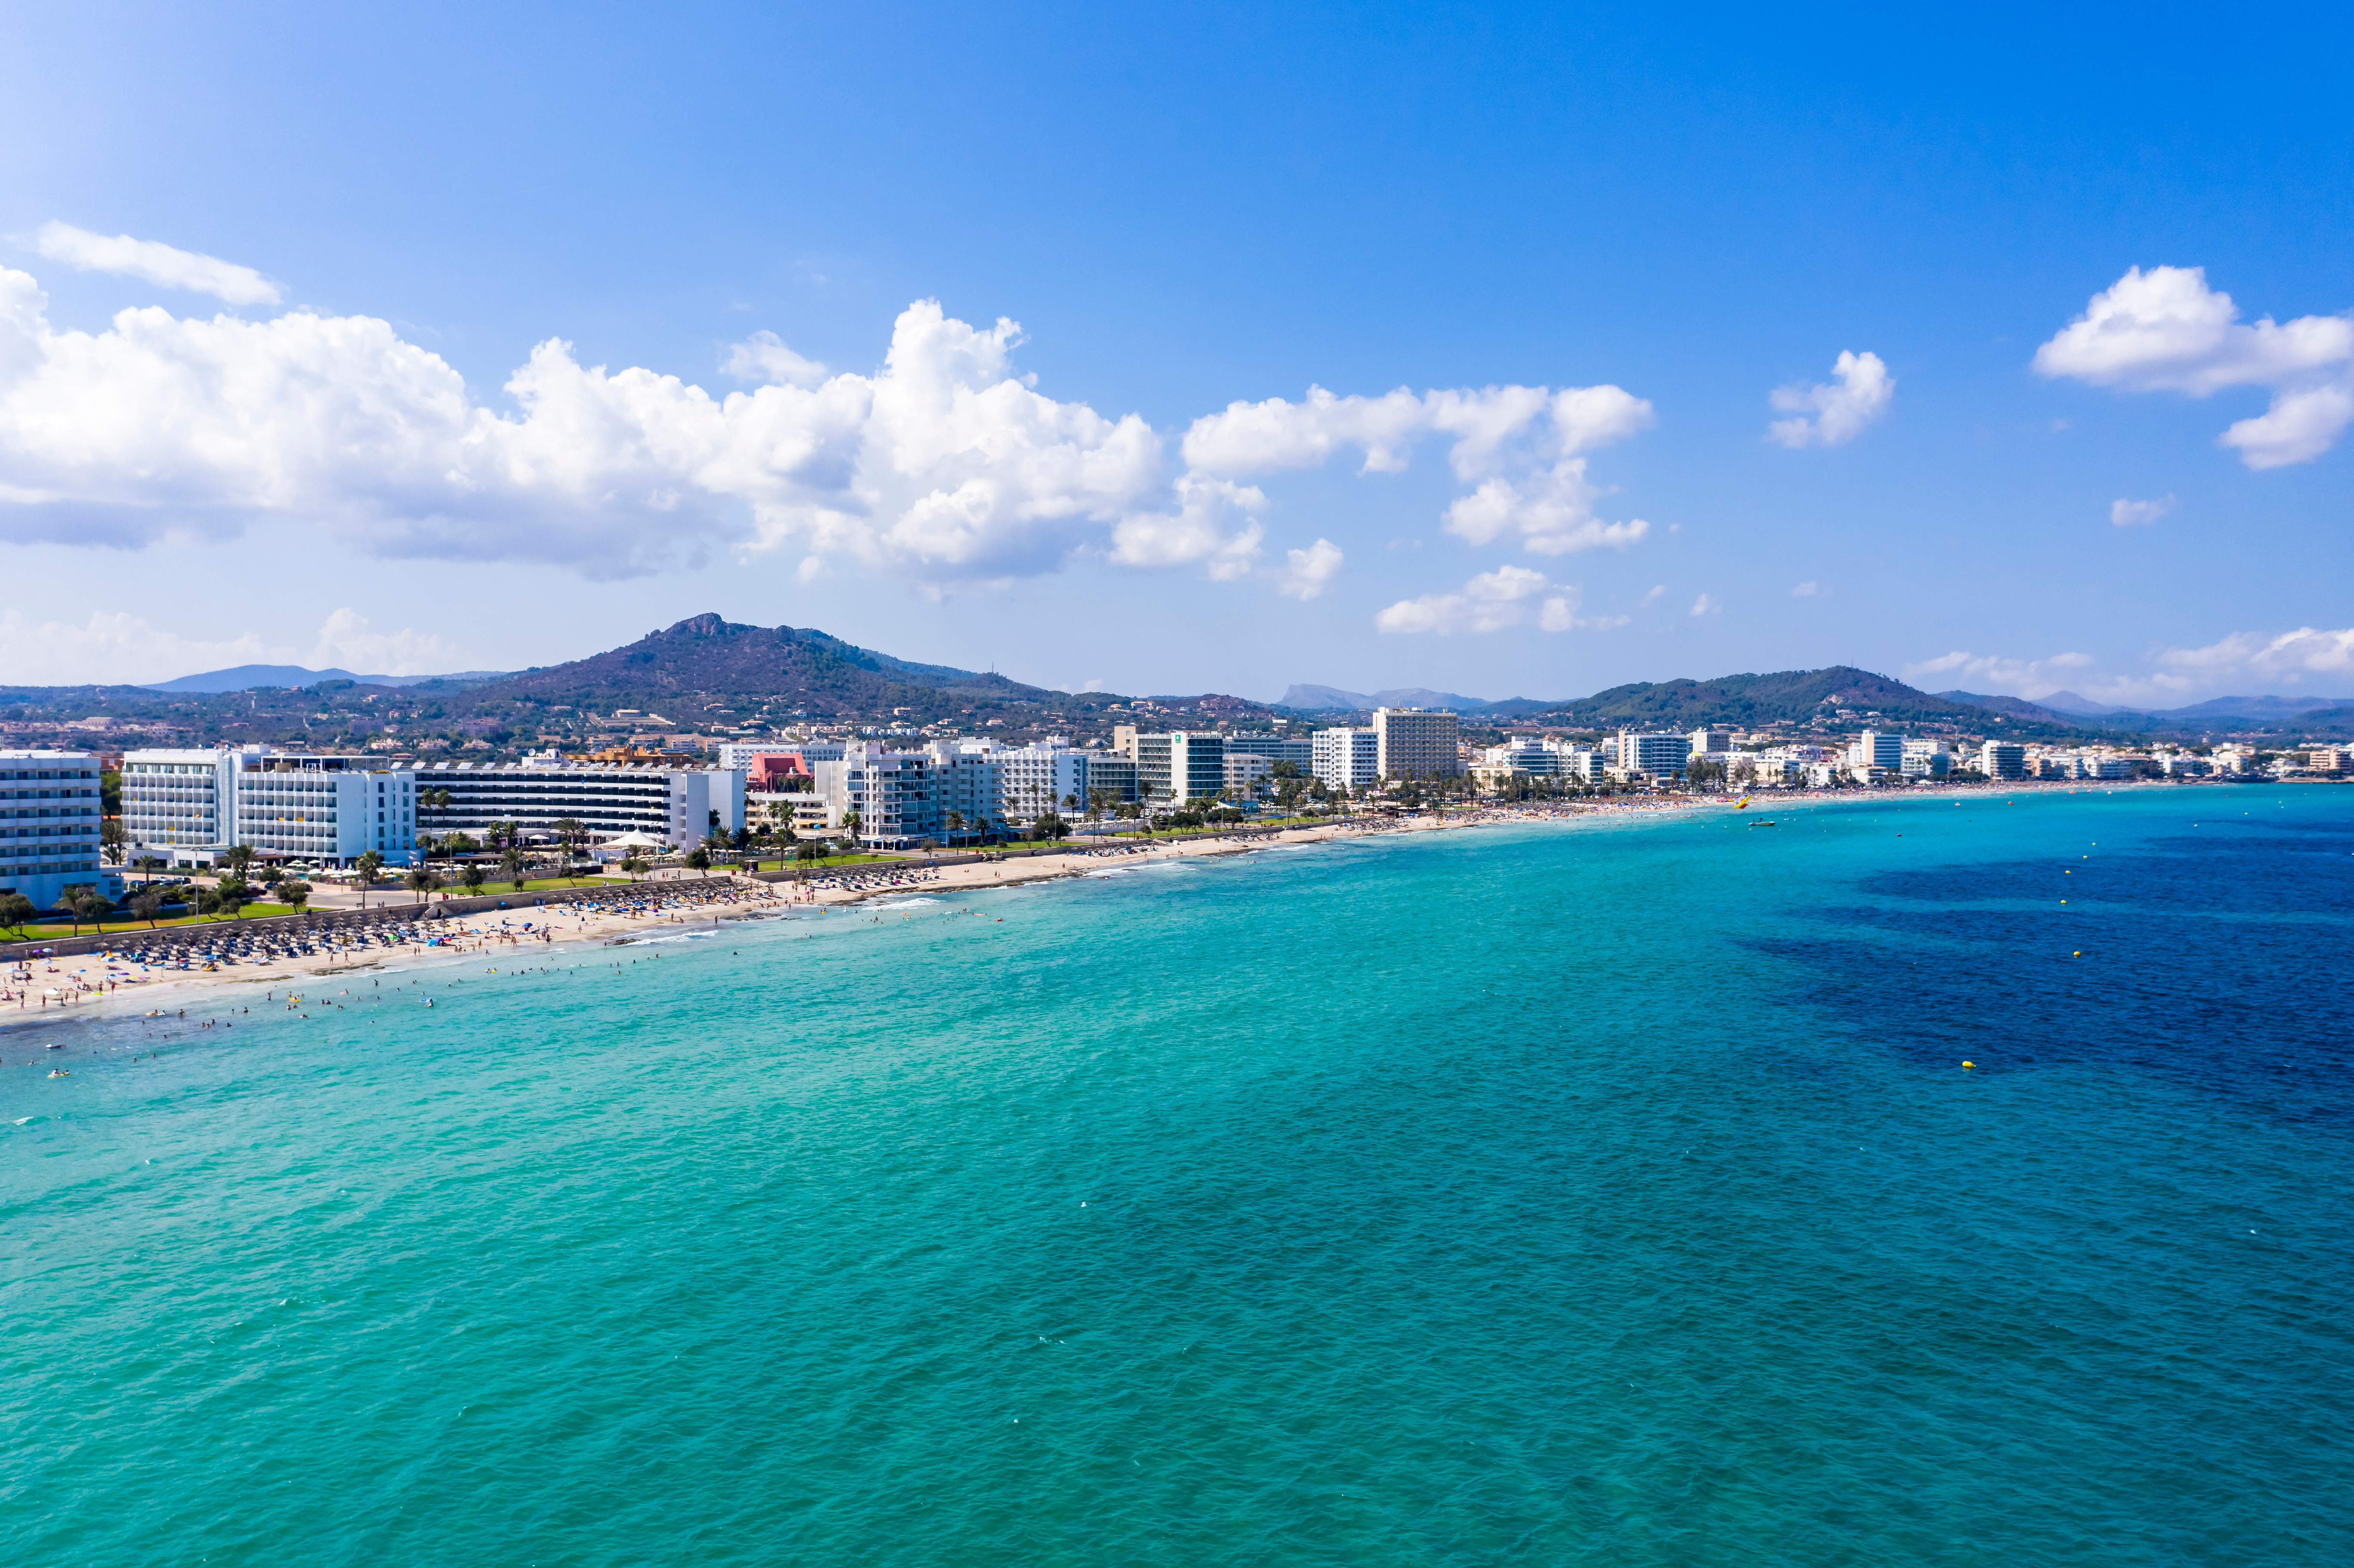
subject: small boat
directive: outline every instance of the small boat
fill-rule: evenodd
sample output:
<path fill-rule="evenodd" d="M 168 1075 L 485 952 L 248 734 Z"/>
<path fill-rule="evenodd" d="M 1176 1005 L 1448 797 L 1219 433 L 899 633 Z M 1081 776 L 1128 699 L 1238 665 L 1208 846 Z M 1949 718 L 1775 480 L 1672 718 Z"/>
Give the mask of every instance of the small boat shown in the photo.
<path fill-rule="evenodd" d="M 1764 819 L 1751 821 L 1745 825 L 1752 829 L 1765 827 L 1773 827 L 1776 825 L 1775 820 Z"/>

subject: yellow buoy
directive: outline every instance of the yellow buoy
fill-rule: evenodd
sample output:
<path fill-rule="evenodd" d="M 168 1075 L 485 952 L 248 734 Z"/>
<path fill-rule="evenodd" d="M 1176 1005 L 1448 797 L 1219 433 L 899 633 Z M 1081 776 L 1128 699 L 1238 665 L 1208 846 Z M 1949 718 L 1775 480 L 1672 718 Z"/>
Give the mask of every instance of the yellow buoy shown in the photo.
<path fill-rule="evenodd" d="M 2081 950 L 2077 950 L 2072 956 L 2082 956 Z"/>
<path fill-rule="evenodd" d="M 1961 1065 L 1966 1068 L 1974 1068 L 1974 1063 L 1966 1059 Z"/>

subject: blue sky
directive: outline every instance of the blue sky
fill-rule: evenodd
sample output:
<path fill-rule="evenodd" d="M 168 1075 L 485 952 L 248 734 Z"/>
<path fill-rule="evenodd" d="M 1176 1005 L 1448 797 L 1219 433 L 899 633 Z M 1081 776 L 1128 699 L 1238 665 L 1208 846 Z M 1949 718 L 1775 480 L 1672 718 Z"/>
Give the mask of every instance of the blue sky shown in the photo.
<path fill-rule="evenodd" d="M 11 7 L 0 85 L 0 639 L 14 680 L 147 680 L 259 658 L 400 672 L 557 662 L 706 609 L 1056 685 L 1276 695 L 1291 681 L 1554 696 L 1634 680 L 1853 662 L 1928 685 L 2164 703 L 2257 690 L 2354 694 L 2347 421 L 2354 417 L 2354 138 L 2329 67 L 2349 42 L 2343 11 L 1978 12 L 1916 23 L 1873 9 L 1677 14 L 1432 7 L 639 8 Z"/>

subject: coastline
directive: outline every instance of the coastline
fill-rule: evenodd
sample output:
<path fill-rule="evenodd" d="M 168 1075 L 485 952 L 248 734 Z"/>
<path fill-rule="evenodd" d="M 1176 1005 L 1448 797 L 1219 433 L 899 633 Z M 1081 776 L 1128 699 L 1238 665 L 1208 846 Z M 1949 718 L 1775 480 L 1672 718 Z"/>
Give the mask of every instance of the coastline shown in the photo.
<path fill-rule="evenodd" d="M 1048 857 L 986 861 L 936 867 L 896 862 L 842 885 L 803 890 L 792 883 L 736 879 L 674 894 L 656 881 L 614 889 L 608 897 L 461 917 L 435 928 L 440 941 L 243 963 L 216 971 L 154 970 L 101 951 L 37 961 L 22 1001 L 0 1001 L 0 1033 L 80 1019 L 112 1019 L 175 1012 L 234 988 L 260 985 L 266 993 L 369 971 L 449 967 L 494 953 L 544 952 L 616 945 L 669 927 L 857 905 L 884 899 L 974 892 L 1091 875 L 1101 864 L 1220 856 L 1381 834 L 1605 820 L 1649 820 L 1734 809 L 1737 795 L 1668 800 L 1644 797 L 1593 801 L 1470 806 L 1438 814 L 1362 820 L 1247 837 L 1213 836 L 1171 842 L 1132 841 Z M 1925 788 L 1890 797 L 1808 792 L 1752 797 L 1753 809 L 1786 800 L 1790 806 L 1996 797 L 1983 787 Z M 2091 793 L 2154 786 L 2147 782 L 2105 784 L 2095 791 L 2079 782 L 2017 780 L 2015 793 Z"/>

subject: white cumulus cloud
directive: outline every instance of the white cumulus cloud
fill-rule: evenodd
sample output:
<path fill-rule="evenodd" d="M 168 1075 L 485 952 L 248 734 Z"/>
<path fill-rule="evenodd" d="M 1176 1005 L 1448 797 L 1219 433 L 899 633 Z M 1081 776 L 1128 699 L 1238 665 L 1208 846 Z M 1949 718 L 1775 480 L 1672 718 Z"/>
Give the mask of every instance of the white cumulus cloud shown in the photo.
<path fill-rule="evenodd" d="M 310 640 L 275 643 L 249 630 L 232 638 L 192 637 L 127 612 L 94 611 L 83 621 L 37 620 L 13 608 L 0 611 L 0 657 L 20 683 L 135 684 L 250 663 L 285 663 L 314 668 L 342 667 L 365 674 L 436 674 L 465 667 L 464 654 L 438 638 L 408 629 L 381 633 L 348 607 L 332 612 Z"/>
<path fill-rule="evenodd" d="M 454 368 L 376 318 L 294 312 L 266 321 L 183 319 L 154 306 L 123 311 L 101 333 L 56 330 L 35 279 L 0 268 L 0 525 L 10 538 L 133 546 L 168 536 L 227 536 L 264 516 L 296 520 L 382 556 L 549 562 L 599 577 L 626 577 L 727 547 L 845 557 L 927 584 L 983 582 L 1055 569 L 1083 551 L 1132 565 L 1203 564 L 1215 577 L 1243 576 L 1258 552 L 1259 525 L 1226 519 L 1264 503 L 1257 491 L 1211 476 L 1171 475 L 1161 437 L 1135 413 L 1115 418 L 1039 394 L 1011 368 L 1020 330 L 1009 320 L 978 329 L 922 301 L 899 314 L 881 371 L 808 381 L 821 368 L 757 336 L 743 347 L 741 368 L 774 383 L 717 397 L 673 376 L 581 364 L 563 340 L 543 342 L 504 384 L 508 409 L 478 403 Z"/>
<path fill-rule="evenodd" d="M 2281 324 L 2268 316 L 2245 325 L 2231 295 L 2207 287 L 2203 268 L 2131 268 L 2115 285 L 2093 297 L 2084 313 L 2036 350 L 2032 366 L 2041 375 L 2137 392 L 2171 390 L 2200 397 L 2236 386 L 2263 387 L 2274 394 L 2266 414 L 2235 422 L 2217 440 L 2238 451 L 2246 466 L 2258 470 L 2310 461 L 2333 446 L 2354 418 L 2354 317 L 2308 315 Z"/>
<path fill-rule="evenodd" d="M 2113 502 L 2110 511 L 2110 521 L 2116 526 L 2144 526 L 2153 524 L 2171 512 L 2176 504 L 2176 498 L 2170 494 L 2159 499 L 2141 501 L 2119 498 Z"/>
<path fill-rule="evenodd" d="M 1628 624 L 1631 618 L 1623 615 L 1612 617 L 1589 617 L 1581 615 L 1582 591 L 1575 587 L 1564 587 L 1559 592 L 1544 600 L 1541 608 L 1538 623 L 1541 630 L 1549 632 L 1563 632 L 1582 629 L 1608 629 Z"/>
<path fill-rule="evenodd" d="M 1154 567 L 1207 563 L 1207 575 L 1215 580 L 1233 580 L 1247 574 L 1261 550 L 1263 529 L 1255 520 L 1235 529 L 1232 519 L 1265 507 L 1267 498 L 1256 488 L 1188 474 L 1177 482 L 1178 509 L 1173 514 L 1149 514 L 1124 517 L 1113 529 L 1110 560 L 1123 566 Z"/>
<path fill-rule="evenodd" d="M 806 387 L 812 387 L 825 379 L 826 366 L 796 354 L 775 332 L 764 330 L 754 333 L 745 341 L 733 344 L 722 366 L 723 373 L 737 380 Z"/>
<path fill-rule="evenodd" d="M 1398 472 L 1406 467 L 1415 443 L 1433 436 L 1451 437 L 1448 463 L 1458 480 L 1477 487 L 1448 508 L 1445 526 L 1477 546 L 1513 534 L 1532 552 L 1554 555 L 1597 547 L 1625 548 L 1643 537 L 1649 525 L 1641 520 L 1605 524 L 1593 512 L 1600 493 L 1586 480 L 1586 452 L 1638 433 L 1656 422 L 1652 405 L 1614 386 L 1554 389 L 1515 385 L 1415 393 L 1402 387 L 1377 397 L 1342 397 L 1313 386 L 1301 401 L 1238 402 L 1193 421 L 1183 440 L 1182 452 L 1190 468 L 1204 473 L 1239 477 L 1281 469 L 1321 466 L 1336 452 L 1352 447 L 1363 452 L 1360 472 Z"/>
<path fill-rule="evenodd" d="M 1525 618 L 1526 601 L 1549 588 L 1545 575 L 1527 567 L 1508 566 L 1471 577 L 1459 591 L 1401 600 L 1376 614 L 1375 630 L 1384 633 L 1434 633 L 1489 632 L 1521 624 Z"/>
<path fill-rule="evenodd" d="M 1831 590 L 1816 581 L 1808 580 L 1797 584 L 1791 589 L 1791 598 L 1829 598 Z"/>
<path fill-rule="evenodd" d="M 2168 648 L 2156 655 L 2156 662 L 2164 670 L 2210 687 L 2237 681 L 2298 683 L 2307 676 L 2326 676 L 2344 682 L 2354 678 L 2354 628 L 2327 631 L 2307 627 L 2269 637 L 2254 633 L 2236 633 L 2200 648 Z"/>
<path fill-rule="evenodd" d="M 1279 593 L 1306 601 L 1320 597 L 1343 566 L 1343 552 L 1328 539 L 1320 537 L 1307 549 L 1291 549 L 1287 552 L 1287 565 L 1278 587 Z"/>
<path fill-rule="evenodd" d="M 1947 689 L 1986 687 L 2001 694 L 2032 696 L 2061 689 L 2067 682 L 2067 673 L 2090 668 L 2095 660 L 2083 652 L 2064 652 L 2037 661 L 1958 651 L 1902 667 L 1902 678 L 1916 687 L 1934 676 Z"/>
<path fill-rule="evenodd" d="M 1689 612 L 1691 617 L 1697 618 L 1722 611 L 1723 604 L 1706 592 L 1702 592 L 1697 597 Z"/>
<path fill-rule="evenodd" d="M 1833 382 L 1808 386 L 1792 385 L 1775 389 L 1768 397 L 1772 408 L 1799 417 L 1771 422 L 1767 438 L 1793 450 L 1814 446 L 1839 446 L 1850 440 L 1886 412 L 1893 398 L 1896 382 L 1876 354 L 1842 351 L 1833 365 Z"/>
<path fill-rule="evenodd" d="M 282 298 L 282 290 L 252 268 L 126 235 L 107 237 L 55 220 L 43 225 L 33 238 L 37 253 L 76 269 L 132 277 L 166 288 L 207 293 L 236 305 L 277 304 Z"/>

